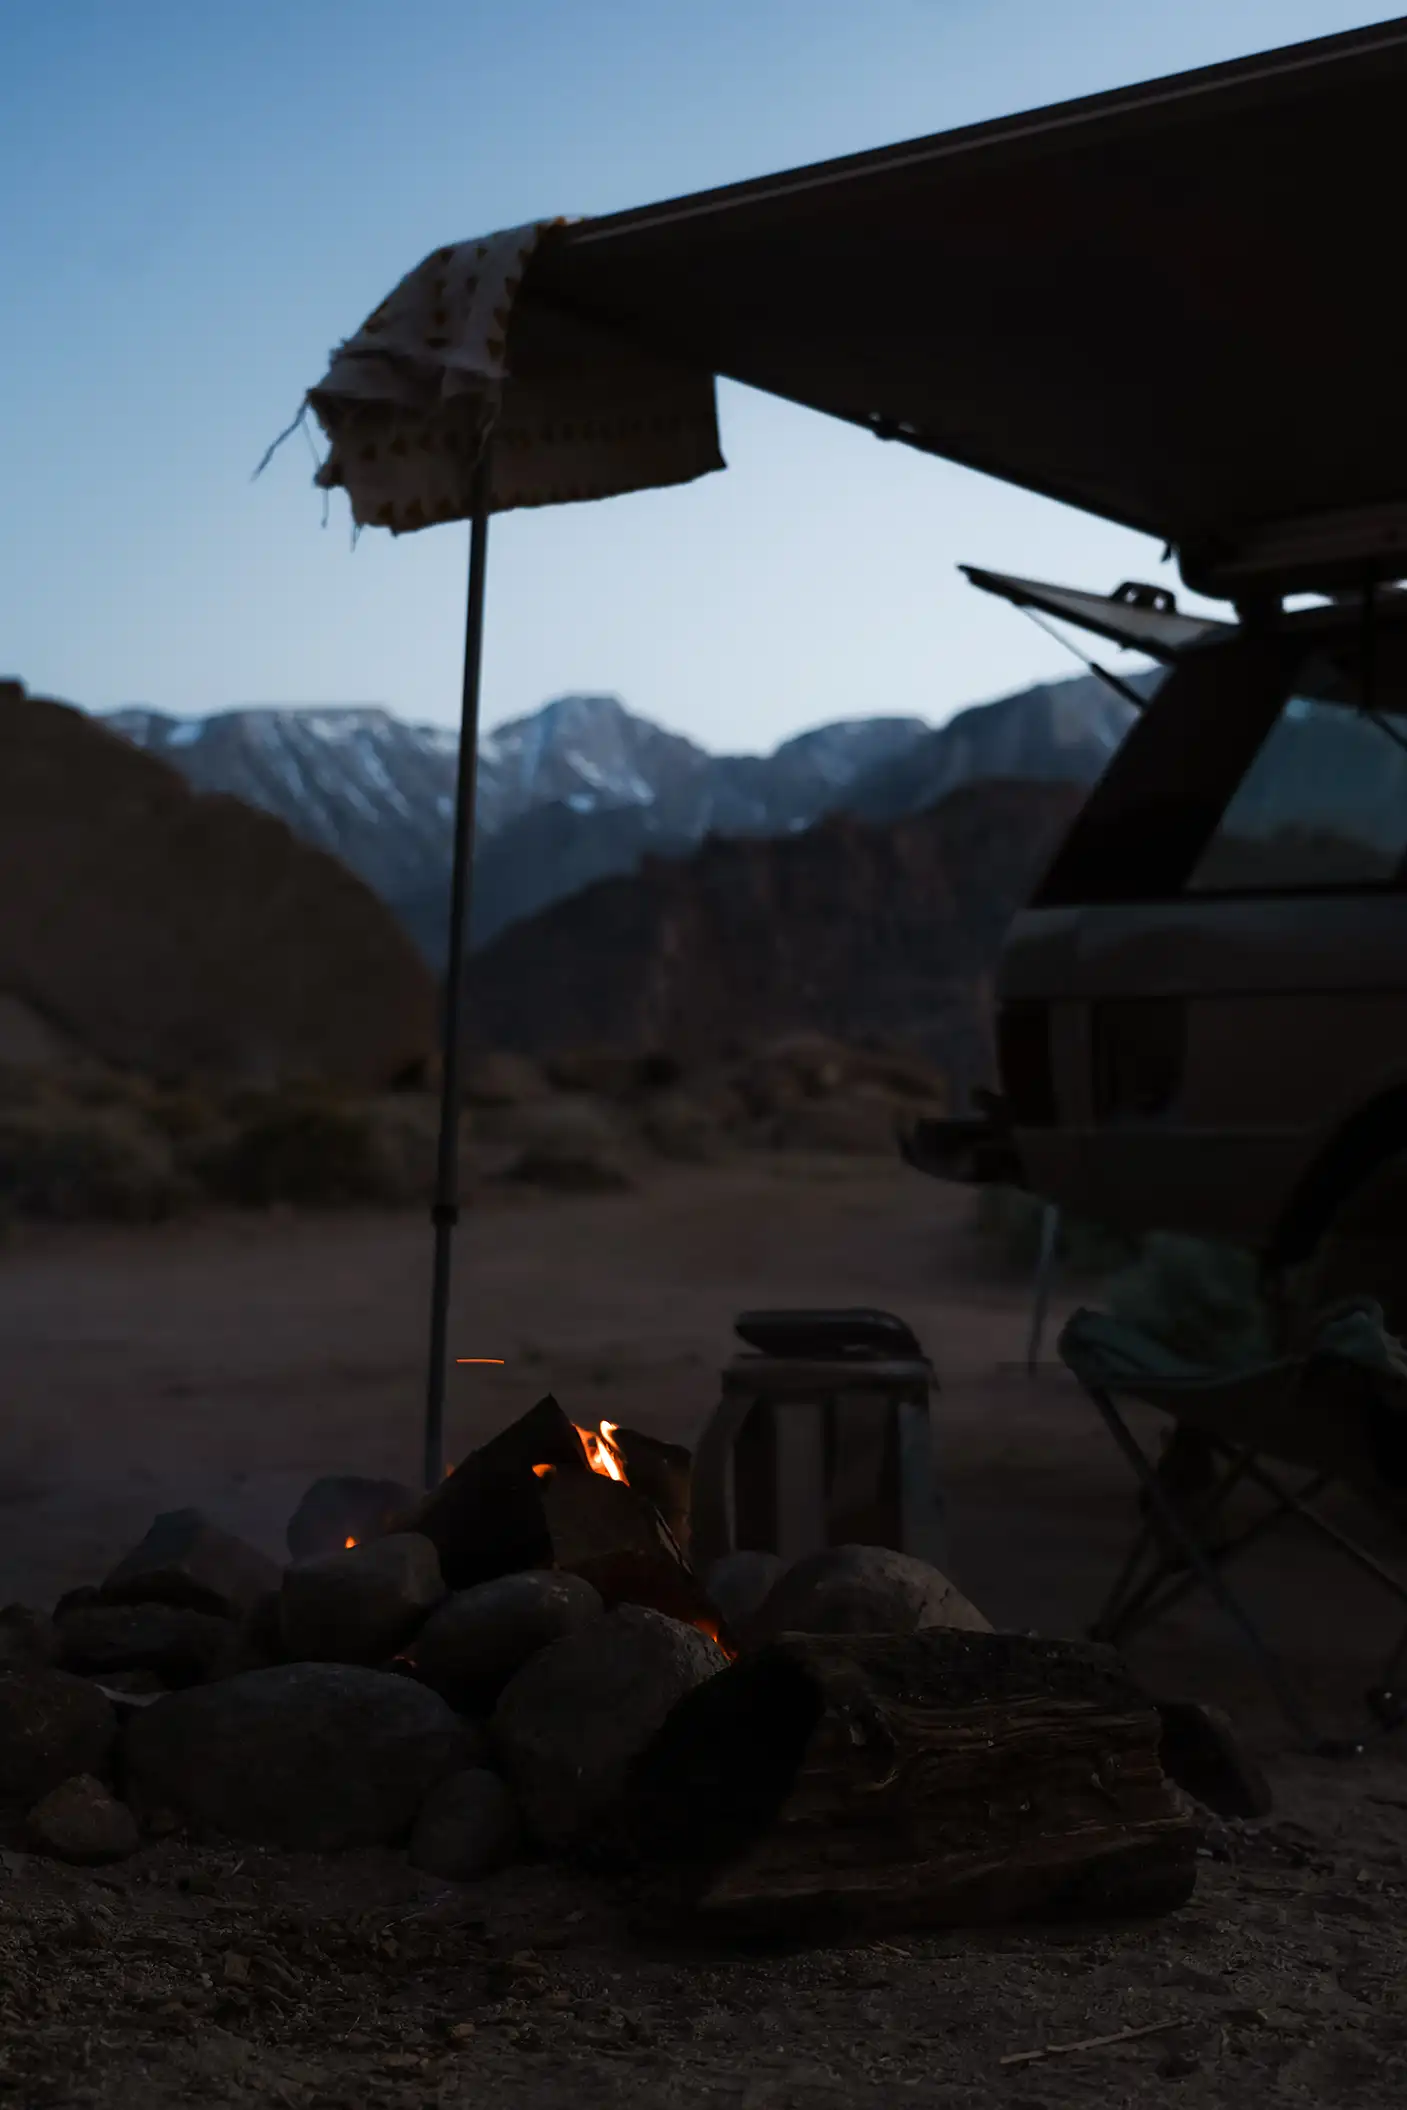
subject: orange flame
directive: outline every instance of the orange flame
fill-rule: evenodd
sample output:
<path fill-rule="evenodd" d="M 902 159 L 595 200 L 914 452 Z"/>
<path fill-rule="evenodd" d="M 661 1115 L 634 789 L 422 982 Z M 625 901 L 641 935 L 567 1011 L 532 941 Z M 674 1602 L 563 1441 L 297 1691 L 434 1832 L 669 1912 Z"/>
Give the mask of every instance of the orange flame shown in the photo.
<path fill-rule="evenodd" d="M 347 1536 L 344 1541 L 344 1550 L 349 1550 L 357 1546 L 358 1540 L 353 1536 Z"/>
<path fill-rule="evenodd" d="M 573 1423 L 582 1443 L 588 1463 L 594 1472 L 624 1484 L 629 1484 L 623 1454 L 614 1440 L 618 1425 L 602 1419 L 599 1425 L 599 1435 Z"/>
<path fill-rule="evenodd" d="M 545 1480 L 550 1478 L 554 1475 L 556 1468 L 552 1463 L 537 1463 L 532 1468 L 533 1474 L 540 1479 Z"/>

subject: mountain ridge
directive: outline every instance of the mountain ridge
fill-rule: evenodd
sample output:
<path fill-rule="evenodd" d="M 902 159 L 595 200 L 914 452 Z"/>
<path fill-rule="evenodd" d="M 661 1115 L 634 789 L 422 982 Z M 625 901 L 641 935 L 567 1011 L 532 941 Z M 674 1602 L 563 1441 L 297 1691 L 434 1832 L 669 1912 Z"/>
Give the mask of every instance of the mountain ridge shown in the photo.
<path fill-rule="evenodd" d="M 966 782 L 998 777 L 1090 784 L 1116 747 L 1135 712 L 1095 677 L 1076 677 L 970 707 L 937 728 L 922 719 L 873 715 L 809 728 L 762 755 L 717 754 L 628 710 L 617 695 L 573 692 L 489 731 L 480 744 L 472 943 L 481 947 L 501 931 L 595 881 L 636 870 L 645 855 L 684 856 L 710 837 L 780 837 L 804 831 L 838 810 L 878 823 L 930 806 Z M 458 741 L 450 728 L 413 725 L 380 705 L 243 707 L 199 719 L 133 706 L 104 715 L 98 722 L 177 768 L 195 790 L 231 794 L 285 821 L 303 839 L 338 856 L 394 909 L 434 965 L 443 959 Z"/>

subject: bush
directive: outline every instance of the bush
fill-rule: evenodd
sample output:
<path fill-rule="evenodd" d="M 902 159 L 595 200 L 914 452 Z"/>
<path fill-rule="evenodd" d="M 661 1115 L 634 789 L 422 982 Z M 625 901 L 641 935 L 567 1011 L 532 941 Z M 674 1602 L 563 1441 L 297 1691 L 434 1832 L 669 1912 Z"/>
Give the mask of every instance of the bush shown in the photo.
<path fill-rule="evenodd" d="M 208 1190 L 218 1198 L 245 1206 L 268 1206 L 279 1203 L 316 1207 L 382 1202 L 398 1198 L 373 1122 L 366 1109 L 308 1100 L 288 1102 L 274 1100 L 245 1108 L 233 1135 L 201 1156 L 196 1166 Z"/>
<path fill-rule="evenodd" d="M 7 1107 L 0 1114 L 0 1215 L 59 1221 L 153 1221 L 167 1216 L 189 1196 L 161 1139 L 146 1132 L 116 1110 L 40 1104 L 30 1107 Z"/>

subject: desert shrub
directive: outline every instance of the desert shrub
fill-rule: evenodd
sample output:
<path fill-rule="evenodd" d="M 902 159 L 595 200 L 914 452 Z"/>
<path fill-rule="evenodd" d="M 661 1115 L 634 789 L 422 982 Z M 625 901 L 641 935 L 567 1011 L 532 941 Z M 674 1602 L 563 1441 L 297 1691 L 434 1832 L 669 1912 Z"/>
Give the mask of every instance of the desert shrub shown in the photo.
<path fill-rule="evenodd" d="M 10 1106 L 0 1112 L 0 1215 L 60 1221 L 102 1220 L 151 1221 L 165 1217 L 190 1196 L 161 1138 L 143 1130 L 129 1115 L 110 1109 L 42 1103 L 29 1108 Z"/>
<path fill-rule="evenodd" d="M 1137 1257 L 1105 1285 L 1104 1302 L 1114 1316 L 1139 1328 L 1191 1361 L 1227 1368 L 1266 1359 L 1273 1353 L 1274 1319 L 1263 1294 L 1256 1256 L 1242 1250 L 1173 1233 L 1150 1233 Z"/>
<path fill-rule="evenodd" d="M 1038 1263 L 1044 1207 L 1043 1199 L 1025 1190 L 1000 1186 L 985 1186 L 977 1190 L 973 1224 L 979 1238 L 993 1247 L 1013 1270 L 1029 1271 Z M 1057 1260 L 1066 1271 L 1080 1277 L 1103 1277 L 1131 1262 L 1137 1250 L 1136 1243 L 1118 1232 L 1062 1211 L 1057 1240 Z"/>
<path fill-rule="evenodd" d="M 525 1111 L 512 1136 L 520 1151 L 509 1171 L 509 1176 L 529 1184 L 571 1191 L 607 1191 L 631 1185 L 626 1165 L 627 1141 L 619 1119 L 602 1102 L 584 1097 L 565 1097 Z"/>
<path fill-rule="evenodd" d="M 298 1097 L 268 1099 L 243 1106 L 233 1132 L 197 1156 L 196 1166 L 203 1183 L 214 1197 L 244 1206 L 269 1206 L 279 1202 L 312 1208 L 396 1200 L 390 1173 L 371 1114 L 363 1107 Z"/>
<path fill-rule="evenodd" d="M 656 1154 L 668 1160 L 683 1163 L 707 1163 L 718 1155 L 723 1143 L 721 1125 L 715 1113 L 706 1103 L 682 1091 L 662 1089 L 649 1098 L 640 1116 L 640 1128 L 643 1139 Z"/>

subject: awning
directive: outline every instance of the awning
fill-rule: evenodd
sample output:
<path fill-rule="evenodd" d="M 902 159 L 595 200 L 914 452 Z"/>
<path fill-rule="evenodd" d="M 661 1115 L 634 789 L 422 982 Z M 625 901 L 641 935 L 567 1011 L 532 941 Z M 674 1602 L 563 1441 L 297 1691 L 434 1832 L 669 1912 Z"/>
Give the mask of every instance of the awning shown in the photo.
<path fill-rule="evenodd" d="M 520 297 L 530 263 L 567 223 L 537 223 L 439 249 L 409 273 L 332 358 L 328 374 L 307 396 L 331 444 L 316 481 L 325 488 L 346 488 L 357 524 L 406 533 L 467 516 L 472 511 L 474 470 L 482 437 L 493 427 L 490 511 L 568 503 L 681 483 L 721 467 L 713 376 L 581 317 L 549 310 Z"/>
<path fill-rule="evenodd" d="M 1235 624 L 1179 612 L 1166 590 L 1129 583 L 1110 596 L 1056 586 L 968 566 L 959 567 L 971 584 L 1020 608 L 1056 618 L 1170 666 L 1199 645 L 1235 632 Z"/>
<path fill-rule="evenodd" d="M 1407 19 L 571 228 L 539 261 L 531 291 L 729 377 L 849 420 L 1172 542 L 1195 573 L 1270 522 L 1407 501 L 1407 391 L 1402 388 L 1398 219 L 1407 92 Z"/>
<path fill-rule="evenodd" d="M 506 327 L 507 381 L 495 507 L 679 481 L 718 465 L 709 376 L 728 376 L 1166 539 L 1205 584 L 1221 557 L 1287 520 L 1407 504 L 1407 394 L 1401 383 L 1397 230 L 1403 112 L 1407 109 L 1407 19 L 624 214 L 436 251 L 377 314 L 405 325 L 390 363 L 374 360 L 377 317 L 343 349 L 312 401 L 335 439 L 329 481 L 347 480 L 358 518 L 414 527 L 388 492 L 370 510 L 346 434 L 377 420 L 364 384 L 394 378 L 398 418 L 434 428 L 467 377 L 501 386 Z M 497 294 L 477 318 L 455 292 L 492 250 Z M 423 478 L 425 521 L 467 509 L 450 479 Z M 401 478 L 398 490 L 413 509 L 417 482 Z"/>

